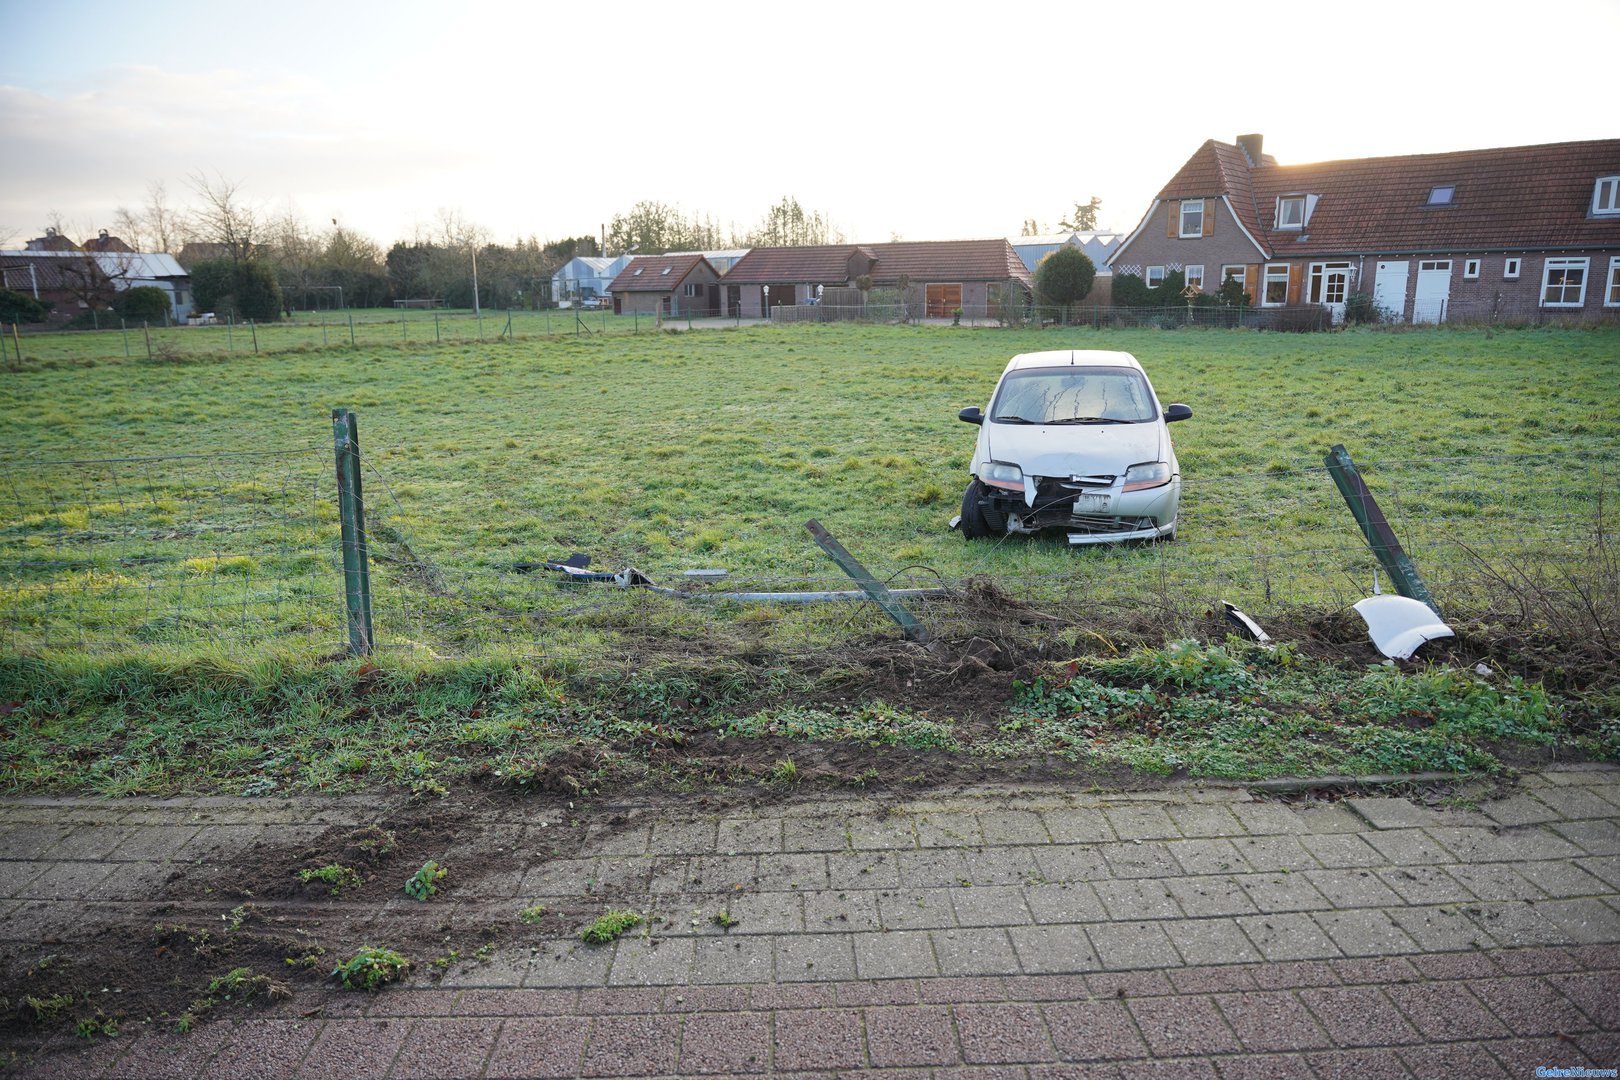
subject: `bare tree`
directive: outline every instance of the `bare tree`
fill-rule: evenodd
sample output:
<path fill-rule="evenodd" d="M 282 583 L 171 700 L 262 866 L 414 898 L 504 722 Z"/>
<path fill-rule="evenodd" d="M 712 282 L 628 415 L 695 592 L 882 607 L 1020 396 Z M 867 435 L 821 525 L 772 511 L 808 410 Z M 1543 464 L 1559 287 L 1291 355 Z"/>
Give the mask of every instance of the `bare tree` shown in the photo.
<path fill-rule="evenodd" d="M 217 174 L 212 179 L 200 171 L 189 178 L 190 185 L 201 201 L 201 205 L 192 212 L 190 224 L 200 240 L 222 245 L 226 256 L 233 264 L 254 261 L 265 229 L 261 211 L 242 198 L 237 181 L 227 180 Z"/>

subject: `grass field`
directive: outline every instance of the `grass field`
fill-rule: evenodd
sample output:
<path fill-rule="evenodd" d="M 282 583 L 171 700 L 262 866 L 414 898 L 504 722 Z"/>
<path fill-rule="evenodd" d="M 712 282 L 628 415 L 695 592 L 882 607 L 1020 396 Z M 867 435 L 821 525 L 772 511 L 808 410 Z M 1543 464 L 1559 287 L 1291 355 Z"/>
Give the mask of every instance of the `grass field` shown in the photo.
<path fill-rule="evenodd" d="M 616 671 L 654 638 L 707 657 L 763 654 L 774 671 L 794 655 L 893 630 L 869 610 L 685 607 L 659 598 L 564 590 L 511 567 L 582 550 L 610 570 L 633 564 L 664 583 L 695 567 L 724 567 L 748 587 L 847 587 L 801 527 L 815 516 L 877 573 L 915 585 L 985 575 L 1013 595 L 1067 604 L 1053 651 L 1073 650 L 1133 600 L 1198 606 L 1229 597 L 1264 615 L 1302 606 L 1328 610 L 1371 590 L 1370 560 L 1320 462 L 1329 446 L 1343 442 L 1362 464 L 1422 568 L 1461 612 L 1482 606 L 1460 549 L 1551 551 L 1557 563 L 1577 564 L 1614 486 L 1620 434 L 1620 334 L 1612 330 L 1441 330 L 1295 335 L 1208 331 L 1007 330 L 831 325 L 581 335 L 577 338 L 385 344 L 170 362 L 26 354 L 22 370 L 0 373 L 0 454 L 8 506 L 0 533 L 0 612 L 12 651 L 43 658 L 10 668 L 16 701 L 54 663 L 51 686 L 85 679 L 106 689 L 108 663 L 248 671 L 225 681 L 256 700 L 277 665 L 301 686 L 343 636 L 335 573 L 330 408 L 358 410 L 378 561 L 374 582 L 384 666 L 487 656 L 501 673 L 474 685 L 506 684 L 511 657 L 551 656 L 565 679 L 602 670 L 592 659 L 612 657 Z M 1195 417 L 1174 430 L 1186 484 L 1181 540 L 1155 549 L 1076 550 L 1054 542 L 964 543 L 944 526 L 958 504 L 975 431 L 954 418 L 959 407 L 984 403 L 1006 358 L 1016 352 L 1065 347 L 1127 349 L 1143 360 L 1163 400 L 1190 403 Z M 944 606 L 931 614 L 948 630 L 973 631 L 978 610 Z"/>

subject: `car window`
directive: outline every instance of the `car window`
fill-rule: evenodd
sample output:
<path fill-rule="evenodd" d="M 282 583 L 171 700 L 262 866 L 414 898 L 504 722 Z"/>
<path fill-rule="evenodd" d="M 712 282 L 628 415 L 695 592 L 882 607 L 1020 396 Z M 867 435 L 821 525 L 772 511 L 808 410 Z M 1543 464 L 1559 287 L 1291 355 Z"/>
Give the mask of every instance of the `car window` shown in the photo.
<path fill-rule="evenodd" d="M 1148 422 L 1158 415 L 1157 405 L 1146 380 L 1141 373 L 1130 369 L 1089 367 L 1031 368 L 1012 372 L 1005 376 L 991 409 L 992 422 L 1013 422 L 1001 418 L 1017 417 L 1029 422 L 1043 423 L 1087 417 L 1129 422 Z"/>

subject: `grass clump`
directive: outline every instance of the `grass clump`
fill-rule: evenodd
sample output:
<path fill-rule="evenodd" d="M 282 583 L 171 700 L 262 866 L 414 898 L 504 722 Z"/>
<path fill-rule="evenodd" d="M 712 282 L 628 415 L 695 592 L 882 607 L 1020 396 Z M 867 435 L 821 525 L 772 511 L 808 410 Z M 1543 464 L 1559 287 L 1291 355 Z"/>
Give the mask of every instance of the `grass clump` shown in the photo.
<path fill-rule="evenodd" d="M 296 875 L 299 881 L 306 883 L 318 882 L 330 885 L 329 894 L 337 897 L 345 888 L 358 888 L 363 884 L 363 880 L 355 869 L 335 863 L 316 868 L 307 868 L 299 870 Z"/>
<path fill-rule="evenodd" d="M 375 993 L 384 985 L 401 978 L 410 966 L 410 962 L 397 952 L 384 948 L 364 945 L 350 959 L 338 965 L 332 972 L 332 977 L 340 979 L 345 988 L 354 989 Z"/>
<path fill-rule="evenodd" d="M 547 908 L 543 905 L 532 905 L 521 910 L 518 915 L 519 922 L 527 926 L 538 925 L 547 913 Z"/>
<path fill-rule="evenodd" d="M 616 940 L 635 927 L 642 924 L 644 920 L 640 914 L 626 910 L 609 910 L 582 931 L 581 938 L 586 944 L 606 944 Z"/>

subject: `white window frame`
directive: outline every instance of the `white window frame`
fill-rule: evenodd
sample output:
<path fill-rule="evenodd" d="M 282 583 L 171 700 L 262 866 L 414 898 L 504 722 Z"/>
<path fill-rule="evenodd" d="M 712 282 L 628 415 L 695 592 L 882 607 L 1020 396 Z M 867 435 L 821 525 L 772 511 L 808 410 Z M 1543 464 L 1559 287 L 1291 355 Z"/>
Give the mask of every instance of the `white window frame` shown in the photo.
<path fill-rule="evenodd" d="M 1289 264 L 1285 263 L 1266 264 L 1261 275 L 1259 300 L 1262 307 L 1279 307 L 1286 306 L 1289 281 Z M 1281 281 L 1283 289 L 1283 298 L 1279 301 L 1273 302 L 1268 299 L 1269 285 L 1274 281 Z"/>
<path fill-rule="evenodd" d="M 1275 214 L 1276 228 L 1280 230 L 1300 230 L 1304 228 L 1307 209 L 1307 199 L 1304 194 L 1278 196 Z M 1285 212 L 1288 208 L 1297 206 L 1297 220 L 1291 221 L 1285 220 Z"/>
<path fill-rule="evenodd" d="M 1246 285 L 1247 264 L 1224 264 L 1221 268 L 1220 281 L 1223 285 L 1228 278 L 1236 278 L 1241 287 Z"/>
<path fill-rule="evenodd" d="M 1516 280 L 1521 276 L 1522 260 L 1520 257 L 1509 257 L 1504 260 L 1503 277 L 1506 280 Z"/>
<path fill-rule="evenodd" d="M 1597 178 L 1594 187 L 1591 211 L 1594 216 L 1613 216 L 1620 215 L 1620 175 L 1611 175 Z"/>
<path fill-rule="evenodd" d="M 1148 288 L 1153 289 L 1161 287 L 1166 275 L 1165 267 L 1161 265 L 1146 266 L 1144 280 Z"/>
<path fill-rule="evenodd" d="M 1579 308 L 1584 307 L 1587 278 L 1591 260 L 1587 257 L 1559 257 L 1545 259 L 1540 296 L 1540 306 L 1552 308 Z M 1557 286 L 1561 296 L 1567 296 L 1569 288 L 1575 288 L 1575 299 L 1549 300 L 1549 289 L 1553 287 L 1552 280 L 1555 270 L 1567 275 L 1574 270 L 1580 273 L 1578 285 L 1571 286 L 1566 277 Z"/>
<path fill-rule="evenodd" d="M 700 286 L 695 283 L 688 282 L 683 285 L 683 296 L 688 298 L 697 297 Z"/>
<path fill-rule="evenodd" d="M 1203 234 L 1205 208 L 1203 199 L 1185 199 L 1180 201 L 1179 238 L 1201 238 Z M 1190 217 L 1196 218 L 1194 226 L 1189 232 L 1188 223 Z M 1189 213 L 1196 207 L 1196 213 Z"/>
<path fill-rule="evenodd" d="M 1468 258 L 1464 262 L 1463 278 L 1467 280 L 1477 279 L 1480 277 L 1482 261 L 1478 258 Z"/>
<path fill-rule="evenodd" d="M 1353 264 L 1346 262 L 1320 262 L 1310 264 L 1306 298 L 1307 302 L 1318 304 L 1344 304 L 1351 289 L 1351 276 L 1353 272 Z M 1330 272 L 1344 274 L 1343 283 L 1344 294 L 1338 300 L 1330 300 L 1327 296 L 1327 276 Z"/>
<path fill-rule="evenodd" d="M 1196 286 L 1202 293 L 1205 279 L 1205 267 L 1201 264 L 1195 264 L 1184 267 L 1184 277 L 1187 286 Z"/>
<path fill-rule="evenodd" d="M 1609 263 L 1603 306 L 1607 308 L 1620 308 L 1620 256 L 1612 256 Z"/>

